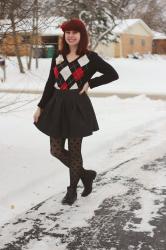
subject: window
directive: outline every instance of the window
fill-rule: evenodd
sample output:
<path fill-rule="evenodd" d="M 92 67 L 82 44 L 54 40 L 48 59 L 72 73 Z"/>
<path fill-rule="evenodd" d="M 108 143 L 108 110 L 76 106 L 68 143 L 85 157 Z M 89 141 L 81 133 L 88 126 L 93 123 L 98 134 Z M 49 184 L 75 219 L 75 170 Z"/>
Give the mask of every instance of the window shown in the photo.
<path fill-rule="evenodd" d="M 141 39 L 141 45 L 144 47 L 146 43 L 145 40 L 146 39 Z"/>
<path fill-rule="evenodd" d="M 152 43 L 152 47 L 155 48 L 157 47 L 157 44 L 155 40 L 153 40 Z"/>
<path fill-rule="evenodd" d="M 130 45 L 134 45 L 134 38 L 130 38 Z"/>

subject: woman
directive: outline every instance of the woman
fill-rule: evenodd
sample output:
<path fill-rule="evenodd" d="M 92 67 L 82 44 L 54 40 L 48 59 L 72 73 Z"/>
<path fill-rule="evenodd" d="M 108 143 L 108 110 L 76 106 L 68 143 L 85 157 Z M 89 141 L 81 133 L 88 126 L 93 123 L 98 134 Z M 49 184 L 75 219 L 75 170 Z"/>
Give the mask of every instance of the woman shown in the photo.
<path fill-rule="evenodd" d="M 55 157 L 60 160 L 63 164 L 69 168 L 70 180 L 70 184 L 67 188 L 67 192 L 62 200 L 62 204 L 67 204 L 72 205 L 77 198 L 77 185 L 80 179 L 83 183 L 84 189 L 81 196 L 85 197 L 91 193 L 93 181 L 97 175 L 96 171 L 84 169 L 81 151 L 81 146 L 83 137 L 92 135 L 93 132 L 99 130 L 99 128 L 95 113 L 90 99 L 87 94 L 88 88 L 93 88 L 112 81 L 118 79 L 118 74 L 112 66 L 106 62 L 95 52 L 88 50 L 88 35 L 84 23 L 78 19 L 72 19 L 61 24 L 61 28 L 64 33 L 62 40 L 62 47 L 53 55 L 51 66 L 50 73 L 44 89 L 42 97 L 37 106 L 38 107 L 34 115 L 34 125 L 42 132 L 50 137 L 50 153 Z M 97 71 L 103 74 L 99 77 L 91 78 Z M 68 141 L 68 151 L 64 147 L 66 138 Z"/>

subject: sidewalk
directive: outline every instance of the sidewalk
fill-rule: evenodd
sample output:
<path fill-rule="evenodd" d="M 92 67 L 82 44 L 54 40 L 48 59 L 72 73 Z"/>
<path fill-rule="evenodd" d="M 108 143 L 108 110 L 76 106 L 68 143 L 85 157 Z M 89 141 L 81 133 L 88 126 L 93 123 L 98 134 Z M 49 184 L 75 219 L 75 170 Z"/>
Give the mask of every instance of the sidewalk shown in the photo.
<path fill-rule="evenodd" d="M 155 100 L 159 99 L 164 100 L 166 100 L 166 94 L 158 93 L 152 93 L 130 92 L 122 92 L 106 91 L 108 92 L 100 91 L 102 92 L 96 91 L 96 93 L 93 89 L 93 91 L 89 91 L 88 94 L 91 97 L 106 97 L 114 95 L 116 95 L 121 98 L 125 98 L 134 97 L 140 95 L 145 95 L 151 99 Z M 0 93 L 18 93 L 35 94 L 42 94 L 43 90 L 27 89 L 1 89 L 0 87 Z"/>

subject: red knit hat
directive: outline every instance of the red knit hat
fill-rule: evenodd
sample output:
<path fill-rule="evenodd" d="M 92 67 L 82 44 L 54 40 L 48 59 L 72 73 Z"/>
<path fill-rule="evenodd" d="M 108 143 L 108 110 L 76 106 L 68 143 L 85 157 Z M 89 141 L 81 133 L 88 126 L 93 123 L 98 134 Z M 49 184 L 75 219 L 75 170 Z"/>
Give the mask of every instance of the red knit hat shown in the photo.
<path fill-rule="evenodd" d="M 71 30 L 79 31 L 80 32 L 84 30 L 86 30 L 85 24 L 80 20 L 80 19 L 74 18 L 68 21 L 63 22 L 60 26 L 60 27 L 63 31 L 63 32 Z"/>

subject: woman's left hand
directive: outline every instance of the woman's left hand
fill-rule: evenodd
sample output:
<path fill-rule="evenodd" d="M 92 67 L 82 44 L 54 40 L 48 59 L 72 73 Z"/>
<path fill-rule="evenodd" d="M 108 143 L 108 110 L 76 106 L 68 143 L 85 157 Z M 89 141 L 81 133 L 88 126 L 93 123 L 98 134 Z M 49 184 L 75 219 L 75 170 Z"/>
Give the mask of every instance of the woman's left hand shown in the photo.
<path fill-rule="evenodd" d="M 81 94 L 85 91 L 87 93 L 89 87 L 89 83 L 87 82 L 86 82 L 83 87 L 81 91 L 78 93 Z"/>

